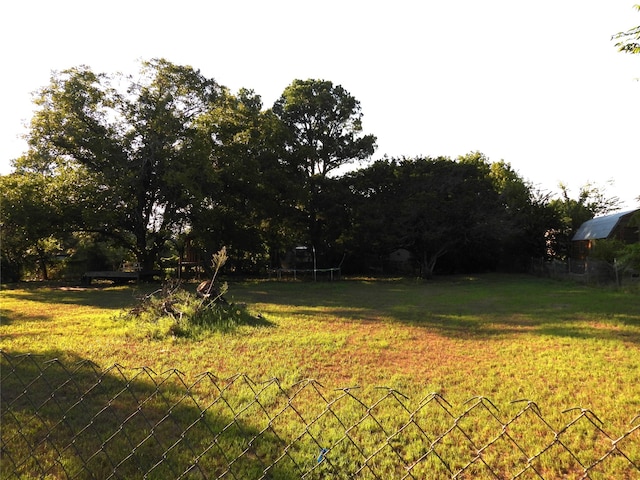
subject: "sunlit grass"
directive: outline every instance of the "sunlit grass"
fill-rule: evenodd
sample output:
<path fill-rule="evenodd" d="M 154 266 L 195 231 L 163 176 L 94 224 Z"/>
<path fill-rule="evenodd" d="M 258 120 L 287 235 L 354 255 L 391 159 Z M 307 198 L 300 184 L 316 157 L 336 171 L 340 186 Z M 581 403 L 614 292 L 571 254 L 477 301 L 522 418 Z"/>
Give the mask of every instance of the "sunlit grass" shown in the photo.
<path fill-rule="evenodd" d="M 207 370 L 223 378 L 242 372 L 257 380 L 278 377 L 283 385 L 292 385 L 305 378 L 315 378 L 330 391 L 335 388 L 361 386 L 364 398 L 380 395 L 375 386 L 391 387 L 403 393 L 413 407 L 430 392 L 439 392 L 457 409 L 473 396 L 486 396 L 507 416 L 520 407 L 511 400 L 534 400 L 548 421 L 560 428 L 571 418 L 562 411 L 575 407 L 592 409 L 612 432 L 628 431 L 630 422 L 640 410 L 640 292 L 561 283 L 529 277 L 484 276 L 471 278 L 449 278 L 430 282 L 401 280 L 352 280 L 319 283 L 254 281 L 230 284 L 229 301 L 246 303 L 249 311 L 265 320 L 261 325 L 241 325 L 227 332 L 211 332 L 195 340 L 166 337 L 159 340 L 120 318 L 120 312 L 134 305 L 138 296 L 158 286 L 65 289 L 52 287 L 4 288 L 1 294 L 0 348 L 15 354 L 30 352 L 50 358 L 88 359 L 105 368 L 117 363 L 131 367 L 147 366 L 158 372 L 176 368 L 192 379 Z"/>

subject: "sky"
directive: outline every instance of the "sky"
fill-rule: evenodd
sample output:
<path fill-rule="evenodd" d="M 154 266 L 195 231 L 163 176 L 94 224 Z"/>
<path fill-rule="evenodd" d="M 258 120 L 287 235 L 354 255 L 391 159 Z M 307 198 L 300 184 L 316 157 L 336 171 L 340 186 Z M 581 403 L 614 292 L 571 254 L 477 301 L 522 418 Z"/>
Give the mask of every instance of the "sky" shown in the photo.
<path fill-rule="evenodd" d="M 26 143 L 20 138 L 33 113 L 32 92 L 47 85 L 52 73 L 83 64 L 103 73 L 137 73 L 141 60 L 164 58 L 176 64 L 190 65 L 235 92 L 241 88 L 254 89 L 268 109 L 294 79 L 325 79 L 342 86 L 361 102 L 364 132 L 376 135 L 378 148 L 371 160 L 387 157 L 446 156 L 452 158 L 479 150 L 493 162 L 503 160 L 540 191 L 557 194 L 561 182 L 575 199 L 581 187 L 591 182 L 608 196 L 621 198 L 623 210 L 640 207 L 640 127 L 640 56 L 618 53 L 611 36 L 640 24 L 640 13 L 633 9 L 634 0 L 403 0 L 387 1 L 325 0 L 321 2 L 298 0 L 173 0 L 21 0 L 0 5 L 0 38 L 3 72 L 0 78 L 0 174 L 11 172 L 10 161 L 26 151 Z"/>

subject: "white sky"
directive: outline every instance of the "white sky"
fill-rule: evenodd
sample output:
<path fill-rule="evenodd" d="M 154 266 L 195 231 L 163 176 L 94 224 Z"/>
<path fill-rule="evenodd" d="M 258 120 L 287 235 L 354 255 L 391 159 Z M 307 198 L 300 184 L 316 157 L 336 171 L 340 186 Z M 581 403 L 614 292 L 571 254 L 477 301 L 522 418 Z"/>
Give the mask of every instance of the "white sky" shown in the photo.
<path fill-rule="evenodd" d="M 592 181 L 610 196 L 619 196 L 627 208 L 636 208 L 639 193 L 640 129 L 640 57 L 618 53 L 610 36 L 640 24 L 640 14 L 632 8 L 636 0 L 406 0 L 384 1 L 328 0 L 317 2 L 298 0 L 108 0 L 22 0 L 2 2 L 0 9 L 0 36 L 3 71 L 0 81 L 0 173 L 10 172 L 10 160 L 27 150 L 19 137 L 33 110 L 31 92 L 48 84 L 51 71 L 87 64 L 96 72 L 137 72 L 140 60 L 162 57 L 174 63 L 191 65 L 234 91 L 246 86 L 260 94 L 267 109 L 294 79 L 323 78 L 343 86 L 362 103 L 365 131 L 378 136 L 378 149 L 373 158 L 426 155 L 455 157 L 473 151 L 481 151 L 492 161 L 506 160 L 524 178 L 545 191 L 556 192 L 561 181 L 576 195 L 582 185 Z"/>

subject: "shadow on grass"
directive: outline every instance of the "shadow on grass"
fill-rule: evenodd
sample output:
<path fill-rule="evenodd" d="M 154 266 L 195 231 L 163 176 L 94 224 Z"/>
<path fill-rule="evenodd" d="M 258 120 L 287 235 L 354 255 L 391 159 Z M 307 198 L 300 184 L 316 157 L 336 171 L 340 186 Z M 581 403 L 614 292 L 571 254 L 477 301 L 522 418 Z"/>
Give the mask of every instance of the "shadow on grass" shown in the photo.
<path fill-rule="evenodd" d="M 161 292 L 162 284 L 146 283 L 134 286 L 93 286 L 87 287 L 57 286 L 32 283 L 15 285 L 2 293 L 6 299 L 20 301 L 27 301 L 44 305 L 60 305 L 92 307 L 113 310 L 115 316 L 121 314 L 125 315 L 131 309 L 143 303 L 143 299 L 150 294 Z M 55 320 L 56 316 L 55 309 L 38 309 L 38 313 L 24 313 L 17 309 L 3 308 L 0 312 L 1 324 L 8 325 L 21 322 Z M 270 327 L 274 324 L 260 315 L 250 315 L 242 306 L 242 315 L 233 315 L 234 321 L 230 331 L 237 326 Z M 195 291 L 195 286 L 186 285 L 185 291 Z M 230 311 L 234 310 L 235 306 L 232 302 L 226 308 Z"/>
<path fill-rule="evenodd" d="M 579 338 L 607 338 L 640 344 L 640 296 L 611 289 L 565 283 L 523 275 L 488 275 L 477 277 L 449 277 L 430 282 L 402 280 L 377 282 L 373 281 L 348 281 L 325 283 L 264 282 L 260 284 L 247 284 L 242 292 L 246 301 L 274 304 L 274 310 L 284 304 L 294 314 L 327 322 L 336 319 L 348 322 L 398 322 L 412 326 L 428 328 L 449 337 L 489 339 L 517 334 L 535 334 Z"/>
<path fill-rule="evenodd" d="M 16 322 L 33 322 L 44 321 L 48 320 L 52 318 L 50 315 L 26 313 L 3 308 L 0 308 L 0 325 L 10 325 Z"/>
<path fill-rule="evenodd" d="M 229 387 L 224 381 L 205 375 L 189 386 L 177 370 L 158 374 L 146 368 L 130 369 L 116 365 L 104 371 L 90 361 L 53 351 L 38 357 L 0 351 L 1 371 L 2 464 L 0 468 L 0 478 L 41 478 L 176 478 L 184 474 L 191 478 L 207 478 L 228 475 L 233 478 L 259 478 L 267 468 L 273 478 L 291 479 L 300 477 L 299 467 L 285 460 L 274 464 L 282 452 L 283 440 L 273 431 L 264 431 L 250 425 L 235 412 L 243 409 L 231 400 L 222 400 L 221 391 Z"/>
<path fill-rule="evenodd" d="M 398 279 L 371 280 L 346 280 L 331 282 L 293 282 L 259 281 L 230 284 L 231 298 L 250 304 L 266 304 L 266 312 L 272 304 L 274 314 L 283 305 L 295 315 L 326 321 L 371 322 L 391 321 L 429 329 L 450 337 L 487 339 L 523 333 L 579 338 L 609 338 L 640 344 L 640 295 L 611 289 L 586 286 L 523 275 L 484 275 L 476 277 L 460 276 L 445 277 L 430 281 Z M 46 304 L 57 303 L 111 308 L 115 311 L 132 307 L 144 295 L 159 289 L 160 284 L 143 284 L 133 287 L 39 287 L 35 284 L 12 296 Z M 263 317 L 243 318 L 242 325 L 273 326 Z M 3 317 L 4 322 L 29 320 L 13 310 Z M 10 288 L 2 294 L 11 298 L 12 293 Z M 187 289 L 196 287 L 186 284 Z"/>
<path fill-rule="evenodd" d="M 134 304 L 140 297 L 160 288 L 160 284 L 143 284 L 132 286 L 119 286 L 107 285 L 84 287 L 65 285 L 28 283 L 24 284 L 15 284 L 3 289 L 3 295 L 8 299 L 22 299 L 42 303 L 51 303 L 90 306 L 98 308 L 113 309 L 125 308 Z"/>

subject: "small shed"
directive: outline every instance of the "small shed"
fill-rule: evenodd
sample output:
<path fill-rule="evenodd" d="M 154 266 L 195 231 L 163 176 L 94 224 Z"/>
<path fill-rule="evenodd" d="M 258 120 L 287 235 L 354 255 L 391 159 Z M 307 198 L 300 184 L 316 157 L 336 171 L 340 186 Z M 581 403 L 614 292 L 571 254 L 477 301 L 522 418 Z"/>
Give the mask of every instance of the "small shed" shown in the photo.
<path fill-rule="evenodd" d="M 631 221 L 636 214 L 640 215 L 640 209 L 629 210 L 594 218 L 583 223 L 578 229 L 572 238 L 572 257 L 578 259 L 585 259 L 588 255 L 595 241 L 603 239 L 617 239 L 627 244 L 632 243 L 640 242 L 640 222 Z"/>
<path fill-rule="evenodd" d="M 390 253 L 386 259 L 386 271 L 390 273 L 397 273 L 408 274 L 412 273 L 415 269 L 413 265 L 414 256 L 409 250 L 403 248 L 399 248 Z"/>

